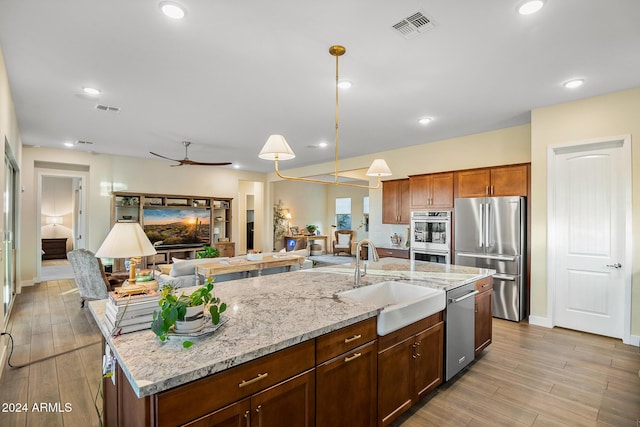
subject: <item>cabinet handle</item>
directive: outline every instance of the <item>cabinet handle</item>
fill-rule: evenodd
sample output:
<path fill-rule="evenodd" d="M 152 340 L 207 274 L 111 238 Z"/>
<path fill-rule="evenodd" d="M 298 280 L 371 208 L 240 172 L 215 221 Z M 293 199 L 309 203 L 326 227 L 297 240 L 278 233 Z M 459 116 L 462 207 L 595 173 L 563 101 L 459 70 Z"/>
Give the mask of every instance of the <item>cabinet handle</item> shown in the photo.
<path fill-rule="evenodd" d="M 244 417 L 246 421 L 246 427 L 250 427 L 250 411 L 245 411 L 244 416 Z"/>
<path fill-rule="evenodd" d="M 258 427 L 262 427 L 262 418 L 261 405 L 258 405 L 257 409 L 256 407 L 256 411 L 258 414 Z"/>
<path fill-rule="evenodd" d="M 267 377 L 269 375 L 266 372 L 262 374 L 258 374 L 257 377 L 254 378 L 249 380 L 244 380 L 238 385 L 240 389 L 241 388 L 247 386 L 256 382 Z"/>
<path fill-rule="evenodd" d="M 489 192 L 489 186 L 485 186 L 485 194 L 487 195 L 491 194 Z"/>
<path fill-rule="evenodd" d="M 495 194 L 494 193 L 494 187 L 492 184 L 491 189 L 491 195 Z"/>
<path fill-rule="evenodd" d="M 362 336 L 361 334 L 357 334 L 350 338 L 345 338 L 344 341 L 345 344 L 359 339 L 363 337 Z"/>
<path fill-rule="evenodd" d="M 353 356 L 347 357 L 344 358 L 344 362 L 349 362 L 358 358 L 363 354 L 360 353 L 355 353 Z"/>

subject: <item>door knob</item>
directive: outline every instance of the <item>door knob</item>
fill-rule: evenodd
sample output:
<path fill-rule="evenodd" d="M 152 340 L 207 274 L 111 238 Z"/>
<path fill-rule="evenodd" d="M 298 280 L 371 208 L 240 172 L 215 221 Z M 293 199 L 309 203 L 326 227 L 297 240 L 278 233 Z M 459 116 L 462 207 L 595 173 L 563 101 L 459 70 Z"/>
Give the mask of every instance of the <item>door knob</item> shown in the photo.
<path fill-rule="evenodd" d="M 605 266 L 618 269 L 622 267 L 623 266 L 619 263 L 615 263 L 617 264 L 608 264 Z"/>

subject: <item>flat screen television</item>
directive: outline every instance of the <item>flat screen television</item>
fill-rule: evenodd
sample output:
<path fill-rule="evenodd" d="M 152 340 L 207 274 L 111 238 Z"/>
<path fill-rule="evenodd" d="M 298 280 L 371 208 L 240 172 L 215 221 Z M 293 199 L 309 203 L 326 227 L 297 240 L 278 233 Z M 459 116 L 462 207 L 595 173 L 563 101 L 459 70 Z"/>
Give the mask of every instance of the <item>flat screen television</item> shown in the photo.
<path fill-rule="evenodd" d="M 143 207 L 143 228 L 145 233 L 151 242 L 157 245 L 158 248 L 169 247 L 183 247 L 208 245 L 211 244 L 211 210 L 183 207 L 178 208 L 160 207 Z"/>

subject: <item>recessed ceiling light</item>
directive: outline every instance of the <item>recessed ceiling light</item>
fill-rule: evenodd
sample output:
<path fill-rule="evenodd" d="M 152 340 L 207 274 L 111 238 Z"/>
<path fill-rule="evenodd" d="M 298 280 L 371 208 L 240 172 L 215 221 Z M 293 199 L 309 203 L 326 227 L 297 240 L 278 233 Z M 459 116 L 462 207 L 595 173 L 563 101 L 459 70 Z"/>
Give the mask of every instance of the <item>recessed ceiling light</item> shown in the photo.
<path fill-rule="evenodd" d="M 338 82 L 338 87 L 341 89 L 348 89 L 352 87 L 352 82 L 347 80 L 342 80 Z"/>
<path fill-rule="evenodd" d="M 168 17 L 175 19 L 182 19 L 185 15 L 185 11 L 184 7 L 176 3 L 170 2 L 162 2 L 160 5 L 161 11 Z"/>
<path fill-rule="evenodd" d="M 240 167 L 240 165 L 238 164 L 234 164 L 233 167 L 235 169 L 239 169 Z"/>
<path fill-rule="evenodd" d="M 517 8 L 518 13 L 522 15 L 529 15 L 538 12 L 544 5 L 544 0 L 528 0 L 520 4 Z"/>
<path fill-rule="evenodd" d="M 92 95 L 97 95 L 101 94 L 101 91 L 98 89 L 90 87 L 83 87 L 83 91 L 87 94 Z"/>
<path fill-rule="evenodd" d="M 326 148 L 328 145 L 328 143 L 324 142 L 322 142 L 317 145 L 321 148 Z"/>
<path fill-rule="evenodd" d="M 570 80 L 564 83 L 563 84 L 564 87 L 570 89 L 574 89 L 579 87 L 583 85 L 584 83 L 584 79 L 572 79 L 574 80 Z"/>
<path fill-rule="evenodd" d="M 419 121 L 420 124 L 425 125 L 429 124 L 434 119 L 431 117 L 422 117 L 424 118 L 420 118 Z"/>
<path fill-rule="evenodd" d="M 74 147 L 75 144 L 71 142 L 65 142 L 63 145 L 66 147 Z"/>

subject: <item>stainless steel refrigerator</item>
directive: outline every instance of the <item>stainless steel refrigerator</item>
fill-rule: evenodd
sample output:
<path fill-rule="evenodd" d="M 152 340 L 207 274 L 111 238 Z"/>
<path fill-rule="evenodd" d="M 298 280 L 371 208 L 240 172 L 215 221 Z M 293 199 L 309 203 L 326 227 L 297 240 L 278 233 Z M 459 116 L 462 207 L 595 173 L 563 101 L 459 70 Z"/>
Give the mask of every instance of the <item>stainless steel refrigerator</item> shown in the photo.
<path fill-rule="evenodd" d="M 487 197 L 485 198 L 459 198 L 455 200 L 454 220 L 455 264 L 460 265 L 494 269 L 494 289 L 492 301 L 492 312 L 494 317 L 517 321 L 524 319 L 527 315 L 525 230 L 526 210 L 524 197 Z"/>

